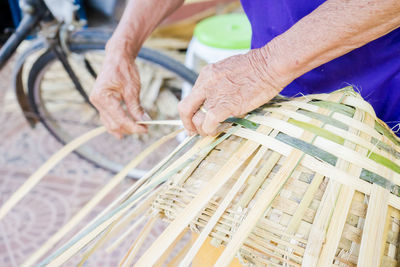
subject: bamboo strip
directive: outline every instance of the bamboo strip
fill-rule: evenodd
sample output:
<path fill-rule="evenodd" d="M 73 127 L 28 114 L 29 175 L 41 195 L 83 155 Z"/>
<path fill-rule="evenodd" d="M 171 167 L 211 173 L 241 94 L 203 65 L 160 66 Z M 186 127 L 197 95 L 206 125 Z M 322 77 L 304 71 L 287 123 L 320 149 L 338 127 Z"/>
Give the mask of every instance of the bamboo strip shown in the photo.
<path fill-rule="evenodd" d="M 144 176 L 137 181 L 134 185 L 129 188 L 124 192 L 116 199 L 98 214 L 93 220 L 93 223 L 97 221 L 106 214 L 112 209 L 119 203 L 121 203 L 126 200 L 142 185 L 152 176 L 163 168 L 179 151 L 187 145 L 193 140 L 194 136 L 188 137 L 168 156 L 161 161 L 154 167 Z M 77 235 L 78 235 L 85 231 L 91 224 L 87 224 Z M 143 204 L 147 204 L 147 201 L 144 203 Z"/>
<path fill-rule="evenodd" d="M 183 240 L 181 239 L 185 236 L 189 229 L 187 227 L 178 237 L 168 248 L 155 264 L 152 266 L 157 267 L 167 266 L 166 265 L 166 264 L 171 253 L 175 248 L 177 244 L 181 241 Z"/>
<path fill-rule="evenodd" d="M 325 237 L 326 230 L 329 224 L 331 216 L 335 208 L 337 198 L 340 191 L 342 185 L 335 180 L 329 179 L 326 189 L 320 204 L 317 211 L 313 224 L 312 224 L 305 253 L 302 262 L 303 266 L 316 266 L 318 259 Z M 306 164 L 307 157 L 304 157 L 303 161 L 303 165 L 313 170 L 316 170 Z M 331 96 L 334 100 L 340 102 L 343 98 L 338 99 L 334 96 Z M 333 117 L 334 112 L 327 112 L 323 113 L 325 114 L 329 113 L 329 117 Z M 328 123 L 314 123 L 312 124 L 324 126 Z M 341 166 L 345 163 L 341 161 L 337 163 Z M 333 168 L 336 172 L 341 169 Z M 326 177 L 331 177 L 331 175 L 325 174 Z"/>
<path fill-rule="evenodd" d="M 357 165 L 380 175 L 384 176 L 383 172 L 385 172 L 386 165 L 381 173 L 380 168 L 382 165 L 361 155 L 353 150 L 345 147 L 327 139 L 319 135 L 315 141 L 315 146 L 324 150 L 338 157 L 351 162 Z M 304 129 L 288 123 L 284 121 L 275 119 L 271 117 L 256 117 L 251 120 L 268 126 L 273 125 L 274 128 L 282 132 L 294 137 L 299 137 Z M 395 181 L 398 184 L 400 184 L 400 174 Z"/>
<path fill-rule="evenodd" d="M 127 165 L 116 175 L 85 204 L 74 216 L 51 237 L 47 240 L 45 244 L 31 256 L 27 260 L 22 266 L 30 266 L 36 262 L 41 257 L 50 249 L 62 238 L 78 224 L 84 217 L 91 212 L 93 208 L 123 180 L 129 172 L 130 170 L 134 168 L 139 164 L 149 155 L 156 149 L 169 140 L 177 136 L 182 130 L 177 130 L 170 134 L 169 134 L 158 140 L 147 148 L 142 152 L 134 159 Z"/>
<path fill-rule="evenodd" d="M 149 121 L 138 121 L 135 123 L 146 125 L 162 125 L 179 126 L 183 126 L 182 121 L 180 120 L 151 120 Z"/>
<path fill-rule="evenodd" d="M 99 214 L 95 218 L 93 221 L 94 223 L 104 216 L 113 208 L 114 208 L 117 203 L 121 203 L 125 198 L 125 200 L 135 191 L 136 191 L 139 186 L 143 184 L 145 180 L 156 172 L 170 160 L 176 153 L 190 142 L 194 137 L 188 137 L 167 157 L 156 165 L 151 171 L 135 183 L 132 187 L 127 190 L 116 199 L 109 205 Z M 157 190 L 150 194 L 150 195 L 146 200 L 130 212 L 130 218 L 138 213 L 142 212 L 142 210 L 147 208 L 146 205 L 149 201 L 151 202 L 159 190 Z M 79 232 L 72 238 L 72 240 L 76 238 L 88 229 L 91 224 L 88 224 Z M 111 232 L 110 235 L 112 236 L 114 231 L 118 231 L 123 225 L 118 224 Z"/>
<path fill-rule="evenodd" d="M 335 119 L 342 122 L 343 123 L 348 127 L 354 127 L 371 136 L 379 140 L 382 140 L 382 136 L 378 133 L 376 131 L 374 128 L 367 125 L 361 123 L 345 115 L 337 113 L 335 113 L 333 117 Z M 310 122 L 311 118 L 301 113 L 296 112 L 287 109 L 274 107 L 272 107 L 265 109 L 267 110 L 277 114 L 285 115 L 297 120 L 305 122 Z M 329 124 L 325 127 L 334 127 L 334 129 L 338 128 L 337 126 Z M 342 131 L 343 133 L 343 129 L 341 129 Z"/>
<path fill-rule="evenodd" d="M 103 216 L 90 225 L 83 231 L 79 234 L 73 237 L 66 245 L 55 252 L 41 263 L 42 266 L 47 264 L 55 259 L 62 262 L 66 260 L 71 256 L 75 254 L 80 248 L 86 244 L 87 240 L 92 240 L 96 235 L 97 231 L 103 227 L 107 227 L 112 221 L 116 219 L 121 212 L 125 211 L 130 207 L 136 204 L 141 198 L 147 194 L 152 187 L 147 186 L 145 189 L 140 190 L 117 208 L 110 212 L 110 213 Z M 156 175 L 157 179 L 158 180 L 172 170 L 173 170 L 183 162 L 194 155 L 198 151 L 199 147 L 195 145 L 191 150 L 178 160 L 172 164 L 167 168 L 161 172 Z M 211 139 L 204 138 L 199 144 L 207 143 Z M 159 184 L 156 183 L 153 187 Z"/>
<path fill-rule="evenodd" d="M 264 213 L 271 203 L 281 188 L 293 171 L 294 168 L 298 163 L 303 154 L 304 153 L 298 150 L 294 150 L 285 161 L 285 164 L 271 180 L 269 184 L 269 187 L 262 191 L 258 197 L 253 209 L 251 209 L 245 220 L 241 224 L 216 263 L 215 266 L 227 266 L 233 259 L 235 254 L 243 243 L 245 239 L 250 233 L 260 218 Z"/>
<path fill-rule="evenodd" d="M 111 212 L 105 216 L 100 218 L 99 222 L 92 224 L 83 232 L 75 236 L 64 246 L 55 252 L 39 264 L 38 266 L 45 266 L 55 264 L 62 264 L 75 254 L 90 242 L 105 229 L 111 225 L 115 221 L 122 217 L 130 208 L 136 204 L 146 196 L 147 192 L 136 197 L 135 197 L 133 201 L 127 201 L 123 203 L 120 207 Z"/>
<path fill-rule="evenodd" d="M 257 148 L 258 144 L 251 141 L 247 141 L 231 158 L 216 174 L 212 180 L 204 187 L 198 195 L 177 217 L 180 220 L 174 220 L 145 253 L 136 264 L 136 266 L 142 266 L 146 267 L 155 263 L 161 255 L 167 248 L 200 211 L 209 200 L 218 190 L 234 173 L 247 159 Z M 266 132 L 264 128 L 260 127 L 259 131 Z"/>
<path fill-rule="evenodd" d="M 289 224 L 287 228 L 287 232 L 290 234 L 294 234 L 299 225 L 302 218 L 303 218 L 304 214 L 312 201 L 315 194 L 323 180 L 324 176 L 320 174 L 316 174 L 307 190 L 302 199 L 296 210 L 295 214 L 293 215 Z"/>
<path fill-rule="evenodd" d="M 316 266 L 331 266 L 341 237 L 346 220 L 347 216 L 354 193 L 354 189 L 347 187 L 342 187 L 337 201 L 337 204 L 332 215 L 332 217 L 325 239 L 330 241 L 325 243 L 319 256 L 318 262 Z"/>
<path fill-rule="evenodd" d="M 96 226 L 92 228 L 94 229 L 89 228 L 90 232 L 88 234 L 84 235 L 76 242 L 72 242 L 72 245 L 67 244 L 65 249 L 61 249 L 61 251 L 59 254 L 57 251 L 48 258 L 41 262 L 38 266 L 60 266 L 64 263 L 69 259 L 101 233 L 118 218 L 124 214 L 141 199 L 137 197 L 137 200 L 133 202 L 128 205 L 124 206 L 116 212 Z"/>
<path fill-rule="evenodd" d="M 392 264 L 391 260 L 396 258 L 397 245 L 394 235 L 398 234 L 398 210 L 400 206 L 400 139 L 395 137 L 388 127 L 375 117 L 370 105 L 353 91 L 341 90 L 334 93 L 300 97 L 293 101 L 276 98 L 270 103 L 256 110 L 244 119 L 231 118 L 226 121 L 236 126 L 225 129 L 226 133 L 219 137 L 200 141 L 174 163 L 162 166 L 134 190 L 130 189 L 124 201 L 113 206 L 113 210 L 106 213 L 46 260 L 45 263 L 62 263 L 84 246 L 99 236 L 84 259 L 103 243 L 120 232 L 136 216 L 135 211 L 142 210 L 146 207 L 161 215 L 171 223 L 150 248 L 138 261 L 137 266 L 160 266 L 166 263 L 167 257 L 188 228 L 201 234 L 192 247 L 179 254 L 179 260 L 183 266 L 189 265 L 200 245 L 210 241 L 226 247 L 215 266 L 227 265 L 236 254 L 243 264 L 303 266 L 348 265 L 356 264 L 366 254 L 374 252 L 378 262 Z M 383 217 L 377 210 L 378 194 L 379 190 L 386 192 L 385 206 L 388 210 Z M 160 193 L 151 206 L 149 192 L 156 192 L 157 187 Z M 369 226 L 369 239 L 377 237 L 377 244 L 365 244 Z M 382 224 L 373 234 L 372 226 L 376 221 Z M 289 161 L 294 153 L 298 153 L 296 164 Z M 125 262 L 133 260 L 134 254 L 128 253 Z M 364 254 L 359 256 L 360 243 Z M 369 206 L 365 200 L 371 194 Z M 178 126 L 180 121 L 168 122 Z M 380 218 L 372 218 L 375 212 Z"/>
<path fill-rule="evenodd" d="M 99 127 L 75 139 L 65 146 L 52 156 L 33 174 L 29 177 L 26 181 L 3 205 L 0 209 L 0 222 L 8 212 L 45 176 L 48 172 L 66 156 L 71 152 L 83 144 L 97 136 L 105 132 L 105 127 Z"/>
<path fill-rule="evenodd" d="M 267 151 L 269 149 L 262 147 L 255 155 L 232 187 L 227 194 L 213 214 L 199 236 L 194 243 L 189 251 L 179 265 L 181 267 L 189 266 L 195 256 L 202 245 L 205 241 L 216 224 L 224 212 L 228 207 L 240 189 L 244 184 L 253 170 Z"/>
<path fill-rule="evenodd" d="M 167 267 L 173 267 L 178 266 L 178 262 L 179 264 L 182 260 L 182 259 L 187 253 L 193 243 L 193 240 L 189 240 L 185 245 L 171 261 L 169 262 Z"/>
<path fill-rule="evenodd" d="M 98 239 L 94 245 L 84 254 L 81 260 L 77 265 L 77 267 L 82 267 L 93 253 L 97 250 L 104 245 L 105 242 L 107 242 L 107 238 L 109 235 L 111 231 L 117 222 L 117 220 L 116 220 L 111 223 L 111 224 Z"/>
<path fill-rule="evenodd" d="M 326 239 L 331 241 L 324 244 L 319 259 L 317 266 L 329 266 L 332 264 L 345 224 L 348 215 L 355 190 L 349 187 L 343 186 L 340 193 L 338 200 L 339 205 L 337 205 L 333 213 L 331 221 L 326 235 Z M 361 171 L 360 167 L 350 164 L 342 159 L 338 160 L 338 168 L 345 170 L 348 169 L 346 172 L 357 177 Z M 367 155 L 368 151 L 359 146 L 357 147 L 352 143 L 345 141 L 344 146 L 351 148 L 358 152 L 360 154 Z M 373 123 L 373 120 L 371 121 L 370 117 L 366 116 L 363 119 L 363 115 L 358 109 L 354 114 L 354 118 L 361 120 L 364 120 L 365 123 Z M 354 129 L 351 129 L 348 131 L 355 134 L 359 132 Z M 361 133 L 361 137 L 367 138 L 367 134 Z"/>
<path fill-rule="evenodd" d="M 158 218 L 158 216 L 152 216 L 144 226 L 138 236 L 129 249 L 127 253 L 119 264 L 118 267 L 131 266 L 132 262 L 134 259 L 141 246 L 142 246 L 146 239 L 148 234 L 149 234 Z"/>
<path fill-rule="evenodd" d="M 388 208 L 388 200 L 389 192 L 381 187 L 372 184 L 372 188 L 368 207 L 366 220 L 365 223 L 361 240 L 361 244 L 357 266 L 378 266 L 382 259 L 381 258 L 382 253 L 381 253 L 384 229 L 385 225 L 385 219 L 387 214 Z"/>
<path fill-rule="evenodd" d="M 146 218 L 145 216 L 141 216 L 138 220 L 127 229 L 123 234 L 119 236 L 117 240 L 114 241 L 111 245 L 106 248 L 106 252 L 109 253 L 113 252 L 132 232 L 136 230 L 138 226 L 140 226 Z"/>
<path fill-rule="evenodd" d="M 149 196 L 138 205 L 131 210 L 126 213 L 123 218 L 119 219 L 117 223 L 112 229 L 108 236 L 107 241 L 120 232 L 131 222 L 138 217 L 139 214 L 143 213 L 142 217 L 146 215 L 144 215 L 148 210 L 148 206 L 154 201 L 156 197 L 156 193 L 158 193 L 162 190 L 158 189 L 154 190 L 156 191 L 150 193 Z"/>
<path fill-rule="evenodd" d="M 389 206 L 388 209 L 385 220 L 384 230 L 383 231 L 382 237 L 382 242 L 380 251 L 381 251 L 380 259 L 382 259 L 379 264 L 380 264 L 380 266 L 387 266 L 385 265 L 384 265 L 385 249 L 386 245 L 388 241 L 388 235 L 389 229 L 391 222 L 391 215 L 393 211 L 393 208 Z M 390 255 L 389 252 L 388 254 Z"/>
<path fill-rule="evenodd" d="M 237 204 L 237 206 L 242 208 L 243 209 L 247 206 L 250 201 L 254 196 L 257 191 L 265 180 L 266 177 L 271 171 L 280 158 L 281 156 L 280 154 L 276 152 L 272 152 L 267 161 L 263 165 L 261 170 L 260 170 L 252 181 L 249 181 L 249 185 L 243 193 Z"/>

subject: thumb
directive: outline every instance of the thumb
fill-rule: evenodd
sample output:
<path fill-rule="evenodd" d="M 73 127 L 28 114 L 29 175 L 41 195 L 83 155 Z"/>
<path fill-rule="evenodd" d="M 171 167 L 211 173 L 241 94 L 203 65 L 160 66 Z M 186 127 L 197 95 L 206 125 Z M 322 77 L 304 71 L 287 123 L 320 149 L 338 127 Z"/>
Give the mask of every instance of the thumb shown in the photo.
<path fill-rule="evenodd" d="M 208 135 L 212 135 L 212 136 L 217 134 L 217 129 L 221 122 L 222 122 L 231 116 L 231 111 L 230 113 L 229 109 L 219 107 L 215 107 L 207 111 L 202 128 L 204 133 Z"/>

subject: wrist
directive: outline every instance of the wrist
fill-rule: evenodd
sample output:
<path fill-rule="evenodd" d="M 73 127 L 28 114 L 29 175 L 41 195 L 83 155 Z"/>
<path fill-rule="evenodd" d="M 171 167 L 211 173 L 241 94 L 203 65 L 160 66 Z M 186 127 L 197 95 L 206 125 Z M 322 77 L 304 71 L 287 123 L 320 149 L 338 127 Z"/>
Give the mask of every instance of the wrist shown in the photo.
<path fill-rule="evenodd" d="M 113 35 L 108 41 L 105 47 L 106 57 L 106 58 L 110 57 L 115 59 L 126 58 L 133 60 L 135 59 L 140 49 L 140 44 L 129 38 L 116 36 Z"/>
<path fill-rule="evenodd" d="M 250 58 L 249 59 L 253 68 L 253 70 L 256 74 L 270 91 L 271 87 L 274 90 L 278 93 L 287 85 L 296 78 L 289 72 L 286 72 L 284 67 L 282 66 L 277 52 L 270 43 L 265 46 L 261 48 L 251 50 L 249 54 Z"/>

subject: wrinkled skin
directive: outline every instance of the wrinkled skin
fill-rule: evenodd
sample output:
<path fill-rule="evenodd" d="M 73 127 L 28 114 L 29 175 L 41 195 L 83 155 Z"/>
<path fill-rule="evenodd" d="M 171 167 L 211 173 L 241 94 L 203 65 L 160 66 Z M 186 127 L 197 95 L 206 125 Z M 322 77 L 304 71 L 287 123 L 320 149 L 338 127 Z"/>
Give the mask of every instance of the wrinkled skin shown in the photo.
<path fill-rule="evenodd" d="M 319 66 L 368 43 L 400 27 L 400 1 L 396 0 L 327 0 L 316 9 L 296 23 L 283 33 L 275 37 L 262 48 L 253 50 L 244 55 L 234 56 L 208 66 L 203 69 L 190 95 L 179 104 L 179 111 L 185 127 L 189 132 L 205 135 L 214 135 L 220 122 L 231 116 L 240 116 L 267 102 L 292 81 L 298 77 Z M 146 1 L 129 1 L 121 21 L 107 45 L 106 52 L 107 58 L 91 95 L 91 101 L 99 110 L 102 120 L 109 131 L 120 138 L 123 134 L 146 132 L 146 127 L 139 125 L 134 121 L 146 119 L 138 100 L 140 85 L 137 69 L 130 59 L 134 58 L 145 40 L 161 21 L 183 4 L 184 0 L 172 0 L 166 1 L 148 0 Z M 120 106 L 124 101 L 128 108 L 127 112 Z M 206 113 L 198 111 L 202 105 Z"/>
<path fill-rule="evenodd" d="M 266 70 L 268 66 L 264 50 L 259 49 L 255 49 L 246 54 L 233 56 L 213 64 L 208 65 L 201 70 L 199 77 L 191 92 L 184 100 L 179 103 L 178 109 L 185 128 L 192 134 L 197 133 L 204 135 L 215 135 L 218 127 L 226 118 L 233 116 L 240 116 L 262 105 L 279 93 L 282 87 L 273 76 L 271 72 Z M 206 113 L 198 109 L 202 106 L 205 109 Z"/>
<path fill-rule="evenodd" d="M 118 138 L 122 138 L 124 134 L 141 133 L 147 132 L 146 126 L 135 123 L 135 121 L 148 120 L 148 115 L 145 114 L 139 102 L 140 84 L 140 78 L 136 64 L 131 60 L 126 57 L 106 58 L 101 71 L 98 76 L 90 96 L 90 100 L 99 111 L 101 120 L 110 133 Z M 126 111 L 123 107 L 122 103 L 126 104 Z"/>

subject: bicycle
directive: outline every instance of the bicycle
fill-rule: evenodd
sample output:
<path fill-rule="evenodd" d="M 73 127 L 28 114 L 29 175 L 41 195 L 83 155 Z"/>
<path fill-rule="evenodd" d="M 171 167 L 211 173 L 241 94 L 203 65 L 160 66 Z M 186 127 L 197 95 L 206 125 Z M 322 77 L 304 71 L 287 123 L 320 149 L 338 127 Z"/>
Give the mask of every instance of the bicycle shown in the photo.
<path fill-rule="evenodd" d="M 15 33 L 9 38 L 0 51 L 0 70 L 15 52 L 20 43 L 30 34 L 36 33 L 40 38 L 21 54 L 16 62 L 13 80 L 18 101 L 21 108 L 26 118 L 33 128 L 40 121 L 51 134 L 60 142 L 64 144 L 86 131 L 100 125 L 98 113 L 88 99 L 88 93 L 96 77 L 104 52 L 104 47 L 112 32 L 96 29 L 83 29 L 75 13 L 73 4 L 67 0 L 60 1 L 42 0 L 23 0 L 21 6 L 23 13 L 23 18 Z M 144 99 L 143 106 L 154 119 L 173 119 L 177 117 L 176 107 L 170 105 L 181 98 L 181 87 L 183 82 L 194 84 L 197 74 L 177 61 L 157 51 L 147 48 L 141 48 L 136 61 L 143 78 L 141 95 Z M 76 151 L 78 155 L 96 165 L 112 172 L 118 172 L 125 164 L 124 160 L 129 159 L 153 140 L 157 139 L 166 132 L 171 130 L 164 126 L 153 126 L 158 128 L 151 130 L 152 135 L 131 137 L 119 141 L 108 135 L 90 142 Z M 146 170 L 166 153 L 161 153 L 130 172 L 129 177 L 137 178 L 144 174 Z M 27 59 L 36 52 L 40 54 L 32 64 L 28 72 L 27 89 L 23 86 L 23 74 Z M 170 100 L 162 104 L 162 99 Z M 171 148 L 177 144 L 170 144 Z M 59 9 L 62 2 L 63 8 Z"/>

